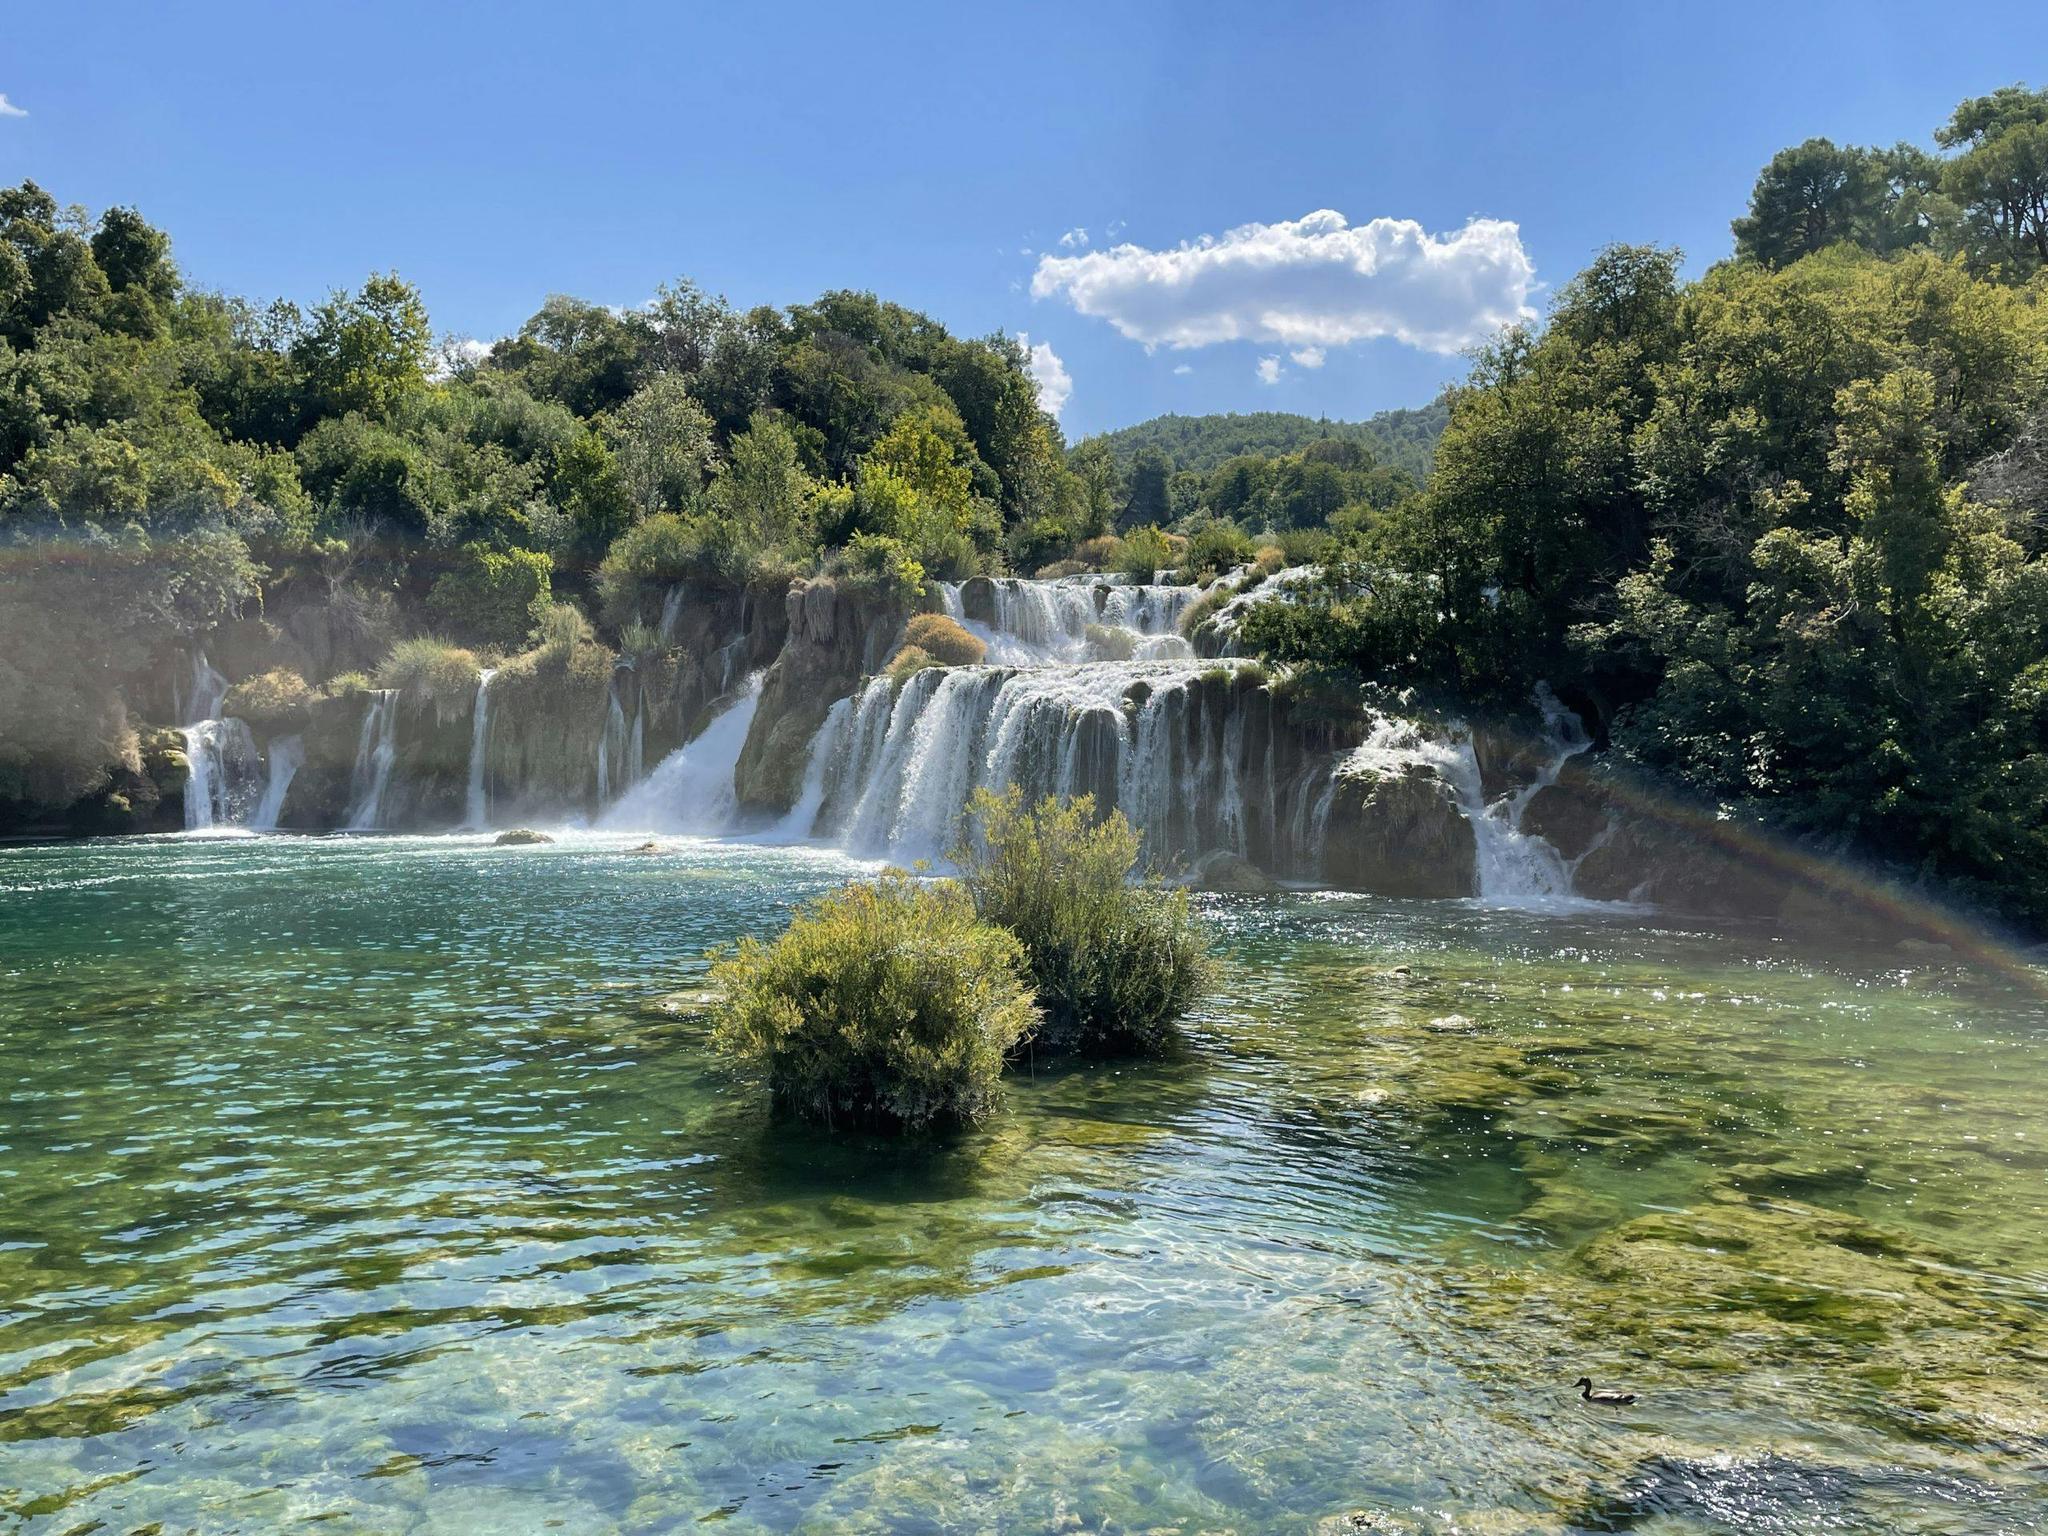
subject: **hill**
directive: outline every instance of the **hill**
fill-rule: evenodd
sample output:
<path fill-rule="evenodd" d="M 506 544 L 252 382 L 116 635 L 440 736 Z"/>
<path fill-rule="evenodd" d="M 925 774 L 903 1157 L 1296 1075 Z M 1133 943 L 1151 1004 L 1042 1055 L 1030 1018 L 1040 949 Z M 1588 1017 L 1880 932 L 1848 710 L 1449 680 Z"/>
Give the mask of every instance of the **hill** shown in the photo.
<path fill-rule="evenodd" d="M 1380 463 L 1405 469 L 1420 479 L 1427 477 L 1448 416 L 1448 406 L 1440 401 L 1421 408 L 1384 411 L 1363 422 L 1345 422 L 1281 412 L 1164 415 L 1102 435 L 1121 470 L 1127 470 L 1139 452 L 1150 447 L 1164 453 L 1174 469 L 1208 473 L 1229 458 L 1245 454 L 1276 456 L 1291 453 L 1312 442 L 1333 439 L 1358 442 L 1368 447 Z"/>

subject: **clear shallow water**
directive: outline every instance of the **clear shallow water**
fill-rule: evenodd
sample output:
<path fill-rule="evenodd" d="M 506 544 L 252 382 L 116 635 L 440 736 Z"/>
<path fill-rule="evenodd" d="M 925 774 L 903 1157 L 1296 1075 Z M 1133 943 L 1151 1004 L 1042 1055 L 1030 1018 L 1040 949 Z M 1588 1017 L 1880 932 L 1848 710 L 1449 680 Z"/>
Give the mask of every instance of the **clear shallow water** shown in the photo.
<path fill-rule="evenodd" d="M 767 1121 L 756 1094 L 706 1066 L 699 1025 L 654 1006 L 717 941 L 778 928 L 793 904 L 854 868 L 814 851 L 569 835 L 554 847 L 497 850 L 482 839 L 172 839 L 0 850 L 0 1529 L 663 1531 L 710 1519 L 730 1530 L 2020 1531 L 2048 1513 L 2048 1142 L 2042 978 L 1876 949 L 1827 956 L 1760 937 L 1661 930 L 1653 921 L 1305 895 L 1215 900 L 1231 980 L 1178 1061 L 1019 1076 L 995 1125 L 939 1144 L 833 1139 Z M 1565 1386 L 1582 1371 L 1645 1394 L 1634 1410 L 1587 1410 Z"/>

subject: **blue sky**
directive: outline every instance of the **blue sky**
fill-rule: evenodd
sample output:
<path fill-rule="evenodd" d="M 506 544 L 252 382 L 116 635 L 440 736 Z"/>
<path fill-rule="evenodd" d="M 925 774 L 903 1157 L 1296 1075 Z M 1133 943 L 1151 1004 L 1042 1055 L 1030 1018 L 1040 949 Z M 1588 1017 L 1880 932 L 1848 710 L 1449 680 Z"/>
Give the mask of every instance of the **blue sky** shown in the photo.
<path fill-rule="evenodd" d="M 615 4 L 94 4 L 16 8 L 0 50 L 0 179 L 36 178 L 63 202 L 134 205 L 170 231 L 189 277 L 233 292 L 308 300 L 391 267 L 421 285 L 438 329 L 489 339 L 515 328 L 551 290 L 630 305 L 679 274 L 743 303 L 801 301 L 828 287 L 869 287 L 971 334 L 1028 332 L 1068 381 L 1062 419 L 1071 437 L 1168 411 L 1283 409 L 1350 417 L 1425 400 L 1460 371 L 1459 338 L 1523 304 L 1536 309 L 1604 243 L 1623 239 L 1680 245 L 1694 270 L 1723 255 L 1757 168 L 1778 148 L 1817 133 L 1852 142 L 1924 141 L 1957 99 L 2029 76 L 2048 85 L 2048 5 L 1504 4 L 886 6 Z"/>

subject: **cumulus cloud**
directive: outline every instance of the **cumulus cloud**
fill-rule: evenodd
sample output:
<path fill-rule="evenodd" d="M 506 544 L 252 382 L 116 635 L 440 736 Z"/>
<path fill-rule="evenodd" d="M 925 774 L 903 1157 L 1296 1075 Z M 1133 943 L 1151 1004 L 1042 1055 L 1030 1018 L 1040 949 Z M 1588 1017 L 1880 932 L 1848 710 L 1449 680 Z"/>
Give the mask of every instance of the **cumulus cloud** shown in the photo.
<path fill-rule="evenodd" d="M 1256 368 L 1256 375 L 1260 383 L 1267 385 L 1273 385 L 1278 383 L 1284 372 L 1278 357 L 1270 355 L 1259 358 Z"/>
<path fill-rule="evenodd" d="M 1413 220 L 1379 218 L 1354 227 L 1338 212 L 1323 209 L 1292 221 L 1244 226 L 1159 251 L 1130 243 L 1072 256 L 1041 255 L 1031 283 L 1034 298 L 1061 297 L 1082 314 L 1105 319 L 1126 337 L 1146 345 L 1188 348 L 1241 340 L 1313 351 L 1386 336 L 1427 351 L 1453 354 L 1508 324 L 1536 316 L 1527 299 L 1537 283 L 1515 222 L 1476 218 L 1455 232 L 1432 236 Z"/>
<path fill-rule="evenodd" d="M 29 115 L 26 110 L 12 103 L 4 93 L 0 93 L 0 117 L 25 117 Z"/>
<path fill-rule="evenodd" d="M 1016 338 L 1027 353 L 1026 370 L 1036 386 L 1041 407 L 1055 418 L 1059 416 L 1072 391 L 1072 380 L 1063 362 L 1047 342 L 1031 343 L 1028 333 L 1020 332 Z"/>
<path fill-rule="evenodd" d="M 1310 346 L 1293 350 L 1290 354 L 1293 361 L 1300 366 L 1307 369 L 1316 369 L 1322 367 L 1326 360 L 1326 350 L 1319 346 Z"/>
<path fill-rule="evenodd" d="M 1192 374 L 1193 370 L 1192 366 L 1188 364 L 1181 364 L 1173 368 L 1172 373 L 1177 376 L 1183 376 Z"/>
<path fill-rule="evenodd" d="M 1091 242 L 1087 229 L 1080 227 L 1074 227 L 1060 236 L 1058 243 L 1063 249 L 1073 250 L 1086 248 Z"/>

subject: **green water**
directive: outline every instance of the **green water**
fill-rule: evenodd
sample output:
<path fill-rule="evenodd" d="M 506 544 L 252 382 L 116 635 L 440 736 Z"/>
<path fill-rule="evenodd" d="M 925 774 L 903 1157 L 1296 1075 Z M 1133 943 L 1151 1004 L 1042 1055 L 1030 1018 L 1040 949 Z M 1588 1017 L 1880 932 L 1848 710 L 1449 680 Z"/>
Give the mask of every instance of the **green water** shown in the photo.
<path fill-rule="evenodd" d="M 1823 954 L 1760 936 L 1676 931 L 1639 916 L 1555 916 L 1305 895 L 1213 899 L 1230 979 L 1177 1061 L 1020 1076 L 991 1128 L 939 1144 L 837 1139 L 768 1123 L 757 1095 L 706 1066 L 700 1027 L 657 1006 L 715 941 L 778 928 L 791 903 L 847 877 L 825 853 L 686 843 L 653 858 L 598 837 L 510 850 L 468 839 L 281 839 L 112 843 L 0 850 L 0 1525 L 24 1531 L 664 1532 L 708 1521 L 730 1531 L 2026 1531 L 2048 1518 L 2048 978 L 1889 949 Z M 1580 1373 L 1642 1393 L 1632 1409 L 1588 1409 L 1567 1386 Z"/>

